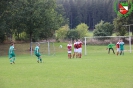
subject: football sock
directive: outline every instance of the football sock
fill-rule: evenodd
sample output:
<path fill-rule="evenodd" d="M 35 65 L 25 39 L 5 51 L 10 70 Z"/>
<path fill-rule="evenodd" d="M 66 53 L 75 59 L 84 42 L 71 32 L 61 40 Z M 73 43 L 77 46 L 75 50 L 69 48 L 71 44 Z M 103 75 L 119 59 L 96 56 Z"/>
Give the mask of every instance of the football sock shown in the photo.
<path fill-rule="evenodd" d="M 10 62 L 12 65 L 13 60 L 12 62 L 12 58 L 10 58 Z"/>
<path fill-rule="evenodd" d="M 15 56 L 13 59 L 13 62 L 15 62 Z"/>
<path fill-rule="evenodd" d="M 73 54 L 73 59 L 75 56 L 75 54 Z"/>
<path fill-rule="evenodd" d="M 40 62 L 42 62 L 42 59 L 40 57 Z"/>

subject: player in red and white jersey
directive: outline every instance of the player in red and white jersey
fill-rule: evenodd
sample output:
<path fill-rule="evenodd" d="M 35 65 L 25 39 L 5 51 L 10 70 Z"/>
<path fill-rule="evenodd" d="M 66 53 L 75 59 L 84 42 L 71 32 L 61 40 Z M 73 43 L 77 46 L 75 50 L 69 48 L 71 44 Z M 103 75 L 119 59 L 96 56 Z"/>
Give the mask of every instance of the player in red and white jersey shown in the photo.
<path fill-rule="evenodd" d="M 117 55 L 119 54 L 120 50 L 120 41 L 119 39 L 117 43 L 116 43 Z"/>
<path fill-rule="evenodd" d="M 74 50 L 73 59 L 75 56 L 75 54 L 77 59 L 77 48 L 78 48 L 76 40 L 74 40 Z"/>
<path fill-rule="evenodd" d="M 68 58 L 71 59 L 72 47 L 72 45 L 70 41 L 69 42 L 67 45 L 68 53 Z"/>
<path fill-rule="evenodd" d="M 78 57 L 81 58 L 82 54 L 82 44 L 83 44 L 79 39 L 78 42 Z"/>

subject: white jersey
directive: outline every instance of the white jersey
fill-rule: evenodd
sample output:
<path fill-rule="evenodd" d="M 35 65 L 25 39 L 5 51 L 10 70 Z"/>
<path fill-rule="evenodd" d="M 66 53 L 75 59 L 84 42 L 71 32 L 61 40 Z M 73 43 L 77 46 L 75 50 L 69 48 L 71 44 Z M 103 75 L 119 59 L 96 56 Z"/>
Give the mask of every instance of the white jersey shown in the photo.
<path fill-rule="evenodd" d="M 68 53 L 71 53 L 72 48 L 72 44 L 67 44 Z"/>

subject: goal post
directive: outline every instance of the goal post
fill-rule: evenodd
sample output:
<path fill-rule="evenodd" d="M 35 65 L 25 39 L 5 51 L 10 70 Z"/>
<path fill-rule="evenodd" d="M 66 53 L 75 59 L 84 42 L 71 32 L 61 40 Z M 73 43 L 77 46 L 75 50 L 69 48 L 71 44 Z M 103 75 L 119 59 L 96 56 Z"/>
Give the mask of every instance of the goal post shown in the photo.
<path fill-rule="evenodd" d="M 110 43 L 108 42 L 112 42 L 112 41 L 116 43 L 117 43 L 119 39 L 124 38 L 126 38 L 126 41 L 129 42 L 129 52 L 131 53 L 132 52 L 131 41 L 131 36 L 95 36 L 91 37 L 84 37 L 84 46 L 85 50 L 84 48 L 85 52 L 84 54 L 87 55 L 87 45 L 89 44 L 94 45 L 98 45 L 105 44 L 103 45 L 107 44 L 106 45 Z"/>
<path fill-rule="evenodd" d="M 53 55 L 55 55 L 55 49 L 54 42 L 48 42 L 50 41 L 46 42 L 31 42 L 31 52 L 30 50 L 31 54 L 30 52 L 31 56 L 32 56 L 34 52 L 34 49 L 37 43 L 40 43 L 40 47 L 39 52 L 43 55 L 50 55 L 48 56 Z"/>

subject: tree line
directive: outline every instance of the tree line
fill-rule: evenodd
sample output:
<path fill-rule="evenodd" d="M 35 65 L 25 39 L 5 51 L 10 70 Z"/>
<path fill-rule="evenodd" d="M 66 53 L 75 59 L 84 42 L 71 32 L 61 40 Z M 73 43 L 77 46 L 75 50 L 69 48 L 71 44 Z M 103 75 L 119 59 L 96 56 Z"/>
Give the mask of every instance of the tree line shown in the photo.
<path fill-rule="evenodd" d="M 117 1 L 115 0 L 57 0 L 57 4 L 61 4 L 63 6 L 65 13 L 65 15 L 68 19 L 69 17 L 69 24 L 70 28 L 75 28 L 78 24 L 83 23 L 87 24 L 88 25 L 90 29 L 95 29 L 95 25 L 101 21 L 102 20 L 106 22 L 110 22 L 113 23 L 113 19 L 117 16 L 113 8 L 114 6 L 114 1 Z"/>
<path fill-rule="evenodd" d="M 67 31 L 67 35 L 71 35 L 66 37 L 69 38 L 74 38 L 74 34 L 76 36 L 81 36 L 78 38 L 81 38 L 88 35 L 84 34 L 84 36 L 81 31 L 90 32 L 87 30 L 93 30 L 94 32 L 94 36 L 108 36 L 113 34 L 111 33 L 116 33 L 116 35 L 127 35 L 129 26 L 125 27 L 123 25 L 129 24 L 133 24 L 133 11 L 127 17 L 121 16 L 114 11 L 114 2 L 117 0 L 1 0 L 0 3 L 0 42 L 2 42 L 9 37 L 11 41 L 14 37 L 14 39 L 21 40 L 25 40 L 36 41 L 40 39 L 48 39 L 53 37 L 54 35 L 58 40 L 58 38 L 62 38 L 62 34 L 60 34 L 60 30 L 66 29 L 70 29 Z M 131 3 L 128 8 L 133 8 L 132 4 L 133 0 L 128 0 L 128 3 Z M 123 0 L 119 0 L 117 1 L 121 1 Z M 131 29 L 133 28 L 131 25 Z M 132 32 L 133 34 L 133 30 L 131 30 Z"/>

